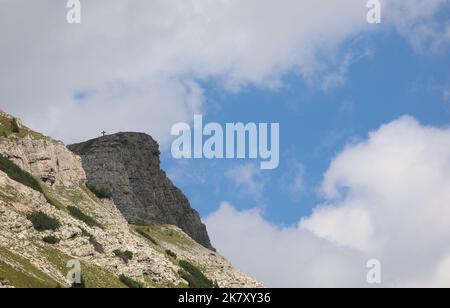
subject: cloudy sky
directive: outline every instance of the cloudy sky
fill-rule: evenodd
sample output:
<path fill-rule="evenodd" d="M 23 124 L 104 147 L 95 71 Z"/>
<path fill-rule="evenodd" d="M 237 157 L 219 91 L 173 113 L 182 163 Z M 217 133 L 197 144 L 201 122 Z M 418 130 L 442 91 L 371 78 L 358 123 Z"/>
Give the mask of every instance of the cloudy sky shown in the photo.
<path fill-rule="evenodd" d="M 384 286 L 450 286 L 450 127 L 450 0 L 382 0 L 382 24 L 368 24 L 366 0 L 318 1 L 296 0 L 82 0 L 82 24 L 71 25 L 66 22 L 66 0 L 0 0 L 0 108 L 19 117 L 33 128 L 69 143 L 97 137 L 100 131 L 144 131 L 157 138 L 163 148 L 163 166 L 203 216 L 215 246 L 236 265 L 268 286 L 367 286 L 367 260 L 380 260 Z M 256 161 L 174 160 L 169 151 L 171 126 L 180 121 L 191 122 L 195 113 L 203 113 L 206 122 L 280 122 L 280 167 L 271 171 L 261 171 Z"/>

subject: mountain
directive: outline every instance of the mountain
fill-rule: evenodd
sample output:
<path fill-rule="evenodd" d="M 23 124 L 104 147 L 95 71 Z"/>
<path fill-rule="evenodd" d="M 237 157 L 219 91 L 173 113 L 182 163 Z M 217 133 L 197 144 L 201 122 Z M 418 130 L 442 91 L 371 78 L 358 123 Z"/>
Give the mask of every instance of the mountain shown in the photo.
<path fill-rule="evenodd" d="M 67 274 L 74 264 L 80 261 L 82 278 L 78 286 L 97 287 L 261 287 L 259 283 L 238 270 L 216 252 L 201 245 L 190 237 L 179 227 L 173 224 L 147 224 L 137 219 L 130 225 L 108 193 L 114 196 L 116 191 L 106 192 L 87 184 L 89 176 L 83 168 L 84 161 L 60 142 L 33 131 L 6 113 L 0 112 L 0 287 L 69 287 L 74 285 Z M 155 170 L 155 181 L 162 180 L 161 187 L 169 187 L 169 193 L 163 189 L 155 197 L 155 208 L 163 210 L 160 206 L 167 203 L 156 200 L 163 196 L 170 199 L 170 193 L 182 199 L 162 176 L 162 171 L 156 172 L 156 150 L 153 146 L 153 164 L 140 157 L 132 168 Z M 138 173 L 129 188 L 135 193 L 140 185 L 146 185 L 151 172 Z M 185 207 L 186 220 L 193 218 L 193 224 L 199 224 L 194 212 Z M 125 165 L 129 177 L 131 165 Z M 143 184 L 139 184 L 139 176 L 143 177 Z M 173 223 L 180 223 L 174 217 Z M 112 185 L 104 188 L 114 189 Z M 134 134 L 138 138 L 145 138 Z"/>
<path fill-rule="evenodd" d="M 192 209 L 187 198 L 170 180 L 160 168 L 160 153 L 158 144 L 152 137 L 141 133 L 119 133 L 91 140 L 78 144 L 70 145 L 69 149 L 81 157 L 83 167 L 86 172 L 89 185 L 98 190 L 110 193 L 118 208 L 127 220 L 133 224 L 165 224 L 176 225 L 193 239 L 205 247 L 213 250 L 206 228 L 202 223 L 199 214 Z"/>

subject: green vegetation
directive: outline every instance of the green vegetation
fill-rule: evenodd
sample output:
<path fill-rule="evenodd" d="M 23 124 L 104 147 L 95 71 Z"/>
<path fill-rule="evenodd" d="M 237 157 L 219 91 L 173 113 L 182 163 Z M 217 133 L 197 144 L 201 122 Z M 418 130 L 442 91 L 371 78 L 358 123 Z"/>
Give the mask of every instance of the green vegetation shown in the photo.
<path fill-rule="evenodd" d="M 124 275 L 121 275 L 119 278 L 121 282 L 130 288 L 137 289 L 145 288 L 143 287 L 145 286 L 141 283 L 131 278 Z"/>
<path fill-rule="evenodd" d="M 29 173 L 23 170 L 8 159 L 1 155 L 0 156 L 0 169 L 7 174 L 9 178 L 24 185 L 29 187 L 39 192 L 43 193 L 41 186 L 38 180 L 37 180 Z"/>
<path fill-rule="evenodd" d="M 85 282 L 86 288 L 125 288 L 126 286 L 121 282 L 117 276 L 97 266 L 93 265 L 89 265 L 82 263 L 82 272 L 84 277 L 86 281 Z"/>
<path fill-rule="evenodd" d="M 98 242 L 96 238 L 87 231 L 85 229 L 81 228 L 83 238 L 84 237 L 88 237 L 89 239 L 89 243 L 93 246 L 95 251 L 101 254 L 104 254 L 105 252 L 103 245 Z"/>
<path fill-rule="evenodd" d="M 57 244 L 61 241 L 59 239 L 54 236 L 47 236 L 43 238 L 43 241 L 46 243 L 53 245 Z"/>
<path fill-rule="evenodd" d="M 170 250 L 166 250 L 166 254 L 171 257 L 175 259 L 177 259 L 177 255 L 172 251 Z"/>
<path fill-rule="evenodd" d="M 102 199 L 110 199 L 112 198 L 112 194 L 108 189 L 102 188 L 98 188 L 88 183 L 87 182 L 86 187 L 93 193 L 94 193 L 97 198 Z"/>
<path fill-rule="evenodd" d="M 102 202 L 102 200 L 97 197 L 87 186 L 86 184 L 81 186 L 82 191 L 91 199 L 95 202 L 101 204 Z M 80 197 L 84 199 L 86 197 L 84 196 Z"/>
<path fill-rule="evenodd" d="M 41 189 L 44 196 L 47 202 L 56 208 L 60 210 L 64 210 L 65 206 L 57 199 L 53 197 L 49 191 L 45 186 L 46 185 L 41 185 Z"/>
<path fill-rule="evenodd" d="M 74 187 L 58 186 L 55 188 L 57 195 L 61 196 L 61 198 L 67 199 L 71 204 L 76 205 L 77 205 L 84 202 L 88 200 L 90 202 L 88 199 L 88 196 L 85 195 L 85 192 L 87 192 L 87 188 L 86 190 L 83 184 L 81 187 Z"/>
<path fill-rule="evenodd" d="M 65 207 L 56 199 L 51 196 L 47 188 L 38 181 L 34 176 L 27 172 L 23 170 L 11 161 L 4 156 L 0 155 L 0 169 L 7 174 L 9 178 L 26 186 L 38 192 L 43 194 L 49 204 L 50 204 L 61 210 Z"/>
<path fill-rule="evenodd" d="M 203 274 L 201 270 L 189 262 L 185 260 L 180 260 L 179 265 L 183 269 L 179 271 L 179 275 L 189 283 L 189 288 L 214 288 L 216 285 Z"/>
<path fill-rule="evenodd" d="M 20 133 L 20 128 L 18 122 L 16 118 L 13 118 L 11 121 L 11 129 L 13 133 Z"/>
<path fill-rule="evenodd" d="M 149 234 L 150 230 L 149 228 L 145 229 L 144 227 L 134 227 L 135 231 L 141 235 L 143 237 L 148 240 L 152 243 L 157 246 L 159 245 L 157 241 Z"/>
<path fill-rule="evenodd" d="M 125 288 L 126 286 L 121 282 L 117 276 L 97 266 L 93 265 L 89 265 L 82 262 L 81 265 L 81 269 L 83 274 L 85 287 L 88 288 Z M 39 246 L 39 253 L 44 256 L 47 261 L 52 265 L 65 277 L 69 269 L 67 267 L 67 262 L 73 258 L 63 253 L 56 249 L 52 246 L 47 245 L 45 246 Z"/>
<path fill-rule="evenodd" d="M 42 134 L 35 132 L 24 126 L 20 127 L 19 122 L 16 118 L 12 118 L 1 112 L 0 113 L 0 136 L 7 138 L 13 135 L 22 138 L 29 135 L 36 139 L 42 139 L 46 138 Z"/>
<path fill-rule="evenodd" d="M 198 245 L 196 242 L 184 234 L 184 233 L 173 230 L 171 226 L 163 225 L 158 225 L 134 225 L 133 227 L 136 232 L 143 236 L 146 234 L 150 237 L 154 239 L 155 242 L 168 243 L 175 245 L 179 247 L 194 247 Z"/>
<path fill-rule="evenodd" d="M 124 263 L 128 264 L 133 258 L 133 253 L 130 251 L 114 250 L 113 252 L 117 257 L 121 258 L 124 262 Z"/>
<path fill-rule="evenodd" d="M 157 282 L 153 280 L 150 276 L 146 275 L 144 275 L 145 286 L 150 288 L 163 289 L 185 289 L 189 287 L 187 283 L 183 281 L 176 284 L 170 281 L 163 281 Z"/>
<path fill-rule="evenodd" d="M 28 215 L 27 217 L 31 222 L 36 230 L 39 231 L 43 231 L 50 230 L 54 231 L 58 229 L 60 226 L 60 222 L 56 219 L 51 217 L 44 213 L 40 211 L 38 211 Z"/>
<path fill-rule="evenodd" d="M 56 208 L 60 210 L 62 210 L 64 209 L 64 205 L 56 199 L 45 193 L 44 192 L 44 196 L 47 202 Z"/>
<path fill-rule="evenodd" d="M 102 229 L 103 229 L 103 226 L 95 220 L 95 219 L 84 213 L 78 208 L 73 206 L 71 206 L 67 207 L 67 211 L 68 209 L 70 215 L 75 218 L 83 222 L 87 225 L 91 227 L 98 227 Z"/>
<path fill-rule="evenodd" d="M 0 247 L 0 274 L 1 280 L 9 282 L 9 285 L 19 288 L 55 288 L 59 283 L 53 279 L 30 263 L 29 261 L 15 254 L 4 248 Z"/>
<path fill-rule="evenodd" d="M 82 234 L 80 234 L 84 237 L 90 237 L 91 236 L 89 232 L 87 232 L 84 228 L 80 228 L 82 232 Z"/>
<path fill-rule="evenodd" d="M 93 235 L 89 235 L 89 243 L 94 247 L 95 251 L 101 254 L 104 254 L 105 252 L 103 245 L 100 244 Z"/>

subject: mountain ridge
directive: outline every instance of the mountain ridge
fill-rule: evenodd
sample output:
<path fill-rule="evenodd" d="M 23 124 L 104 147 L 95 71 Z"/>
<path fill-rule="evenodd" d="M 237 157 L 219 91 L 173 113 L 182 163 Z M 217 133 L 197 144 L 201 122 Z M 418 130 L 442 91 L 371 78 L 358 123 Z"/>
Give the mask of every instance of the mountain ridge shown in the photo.
<path fill-rule="evenodd" d="M 63 143 L 44 136 L 29 129 L 18 120 L 19 132 L 13 132 L 10 127 L 13 117 L 0 112 L 0 155 L 5 158 L 0 162 L 0 287 L 71 287 L 72 283 L 67 276 L 68 272 L 67 263 L 71 260 L 78 260 L 81 264 L 83 283 L 86 287 L 199 287 L 262 287 L 259 283 L 241 272 L 216 252 L 202 246 L 192 239 L 177 226 L 156 224 L 142 225 L 129 224 L 112 199 L 99 197 L 86 186 L 87 178 L 80 158 L 65 147 Z M 194 278 L 192 268 L 197 268 L 202 275 Z"/>
<path fill-rule="evenodd" d="M 175 186 L 160 166 L 160 152 L 158 143 L 150 136 L 144 133 L 128 132 L 121 132 L 116 134 L 108 135 L 68 146 L 70 150 L 81 157 L 83 168 L 86 172 L 88 183 L 100 190 L 111 192 L 111 196 L 129 223 L 140 224 L 169 224 L 178 226 L 192 238 L 208 249 L 215 250 L 212 246 L 205 226 L 201 221 L 200 215 L 191 206 L 187 198 L 180 189 Z"/>

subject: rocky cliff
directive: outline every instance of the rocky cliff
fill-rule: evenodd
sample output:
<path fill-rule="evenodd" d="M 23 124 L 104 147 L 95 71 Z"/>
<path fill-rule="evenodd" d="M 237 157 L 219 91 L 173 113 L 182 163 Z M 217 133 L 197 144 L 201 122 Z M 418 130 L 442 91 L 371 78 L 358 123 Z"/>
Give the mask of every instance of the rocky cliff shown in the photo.
<path fill-rule="evenodd" d="M 236 269 L 219 254 L 200 245 L 176 226 L 167 224 L 130 225 L 112 200 L 100 198 L 86 186 L 86 174 L 82 168 L 81 159 L 66 148 L 62 143 L 32 131 L 19 122 L 20 129 L 11 129 L 12 117 L 0 112 L 0 287 L 69 287 L 73 285 L 68 274 L 70 261 L 78 261 L 81 265 L 82 284 L 86 287 L 192 287 L 198 284 L 223 287 L 259 287 L 258 283 Z M 193 277 L 187 262 L 203 273 L 198 277 Z"/>
<path fill-rule="evenodd" d="M 199 214 L 191 207 L 187 198 L 169 179 L 160 167 L 160 154 L 158 144 L 149 135 L 138 133 L 120 133 L 113 135 L 106 136 L 68 147 L 82 158 L 83 167 L 87 175 L 88 183 L 97 189 L 103 191 L 111 192 L 114 201 L 122 213 L 129 222 L 135 224 L 165 224 L 176 225 L 192 238 L 206 248 L 213 249 L 205 227 L 202 223 Z"/>

